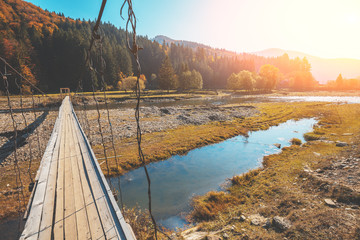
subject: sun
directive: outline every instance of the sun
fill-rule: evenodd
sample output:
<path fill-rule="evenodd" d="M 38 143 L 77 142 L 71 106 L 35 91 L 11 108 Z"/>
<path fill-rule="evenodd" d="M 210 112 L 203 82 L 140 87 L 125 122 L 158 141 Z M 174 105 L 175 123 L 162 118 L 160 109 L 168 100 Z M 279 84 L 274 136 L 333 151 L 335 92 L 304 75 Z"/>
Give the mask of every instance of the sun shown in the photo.
<path fill-rule="evenodd" d="M 355 24 L 359 23 L 359 19 L 360 19 L 358 15 L 354 14 L 350 14 L 346 16 L 346 22 L 349 24 Z"/>

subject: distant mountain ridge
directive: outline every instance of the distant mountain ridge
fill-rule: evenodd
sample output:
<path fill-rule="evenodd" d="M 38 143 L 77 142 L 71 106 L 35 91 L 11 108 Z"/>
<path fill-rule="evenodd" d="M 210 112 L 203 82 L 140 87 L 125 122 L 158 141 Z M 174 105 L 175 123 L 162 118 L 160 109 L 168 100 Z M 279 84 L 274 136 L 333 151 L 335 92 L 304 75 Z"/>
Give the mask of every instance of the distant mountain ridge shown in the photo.
<path fill-rule="evenodd" d="M 344 78 L 356 78 L 360 76 L 360 60 L 356 59 L 340 58 L 330 59 L 322 58 L 314 56 L 300 52 L 280 49 L 272 48 L 261 51 L 251 53 L 259 56 L 268 57 L 275 57 L 280 56 L 286 53 L 288 54 L 290 58 L 295 58 L 297 57 L 302 58 L 306 57 L 309 61 L 312 67 L 312 72 L 314 77 L 321 83 L 325 83 L 330 80 L 335 80 L 340 73 L 341 73 Z"/>
<path fill-rule="evenodd" d="M 183 46 L 188 47 L 194 50 L 195 50 L 198 48 L 203 48 L 210 52 L 214 54 L 216 53 L 219 56 L 225 56 L 227 57 L 236 56 L 236 53 L 232 51 L 230 51 L 223 49 L 212 48 L 212 47 L 207 45 L 195 42 L 183 40 L 175 40 L 166 36 L 162 35 L 157 35 L 156 37 L 151 40 L 158 42 L 159 44 L 163 44 L 165 41 L 165 43 L 170 45 L 171 43 L 178 44 Z"/>
<path fill-rule="evenodd" d="M 163 35 L 157 35 L 153 40 L 159 43 L 159 44 L 163 44 L 164 42 L 168 44 L 174 43 L 175 44 L 179 44 L 188 47 L 192 48 L 196 48 L 198 47 L 210 49 L 211 47 L 206 45 L 190 41 L 182 40 L 175 40 Z"/>
<path fill-rule="evenodd" d="M 278 49 L 280 48 L 270 48 L 262 51 L 254 52 L 250 52 L 247 54 L 271 58 L 281 56 L 286 53 L 290 58 L 294 58 L 298 57 L 302 59 L 302 58 L 306 57 L 310 63 L 312 67 L 312 73 L 316 80 L 323 84 L 330 80 L 335 80 L 340 73 L 345 78 L 358 78 L 360 75 L 360 59 L 353 59 L 341 58 L 331 59 L 321 58 L 297 51 Z M 168 37 L 161 35 L 157 35 L 153 40 L 161 44 L 165 41 L 165 43 L 169 44 L 173 43 L 178 44 L 189 47 L 195 49 L 199 47 L 204 48 L 211 52 L 216 52 L 220 56 L 236 56 L 236 53 L 234 52 L 222 49 L 215 49 L 209 46 L 199 43 L 189 41 L 177 40 L 172 39 Z"/>

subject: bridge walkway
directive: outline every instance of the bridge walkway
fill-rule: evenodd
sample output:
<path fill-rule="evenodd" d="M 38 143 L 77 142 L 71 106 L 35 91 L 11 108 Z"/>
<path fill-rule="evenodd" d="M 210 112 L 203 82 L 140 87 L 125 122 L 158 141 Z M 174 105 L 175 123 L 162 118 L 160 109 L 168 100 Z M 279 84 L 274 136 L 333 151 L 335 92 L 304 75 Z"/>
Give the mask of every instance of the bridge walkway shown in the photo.
<path fill-rule="evenodd" d="M 69 97 L 67 96 L 63 101 L 51 136 L 42 159 L 36 178 L 34 189 L 29 203 L 28 210 L 25 216 L 27 220 L 20 239 L 129 239 L 135 239 L 131 227 L 125 221 L 94 154 L 77 118 Z"/>

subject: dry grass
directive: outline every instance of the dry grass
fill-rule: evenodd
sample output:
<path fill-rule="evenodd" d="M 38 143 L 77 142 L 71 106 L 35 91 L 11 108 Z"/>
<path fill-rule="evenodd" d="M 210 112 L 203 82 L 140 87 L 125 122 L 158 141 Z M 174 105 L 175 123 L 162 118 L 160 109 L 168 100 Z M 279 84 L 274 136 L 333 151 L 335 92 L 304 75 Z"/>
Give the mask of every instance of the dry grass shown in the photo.
<path fill-rule="evenodd" d="M 216 215 L 206 215 L 202 220 L 200 226 L 202 230 L 213 231 L 225 228 L 230 225 L 234 230 L 229 233 L 231 239 L 281 239 L 285 237 L 292 239 L 358 239 L 359 231 L 356 220 L 360 215 L 360 211 L 355 209 L 349 212 L 344 210 L 347 205 L 337 208 L 331 208 L 325 205 L 323 199 L 330 198 L 348 204 L 359 204 L 360 195 L 347 187 L 335 185 L 325 191 L 320 187 L 325 184 L 321 180 L 313 178 L 304 172 L 304 167 L 313 169 L 330 164 L 328 159 L 338 159 L 352 151 L 350 146 L 346 148 L 335 147 L 334 143 L 317 141 L 307 143 L 301 146 L 295 145 L 283 149 L 281 153 L 264 157 L 263 168 L 254 170 L 240 176 L 234 177 L 226 199 L 212 202 L 211 208 L 217 210 Z M 324 105 L 318 113 L 313 115 L 320 117 L 321 127 L 315 131 L 328 140 L 360 143 L 356 137 L 360 132 L 360 109 L 359 105 L 340 105 L 335 108 L 331 105 Z M 289 218 L 293 225 L 288 231 L 280 232 L 251 225 L 248 221 L 242 222 L 232 220 L 234 216 L 255 214 L 259 213 L 265 217 L 283 216 Z M 192 214 L 193 219 L 199 221 L 199 216 L 205 212 L 201 208 L 208 203 L 212 193 L 194 199 L 194 210 Z M 355 133 L 351 136 L 341 135 L 348 132 Z M 230 203 L 227 199 L 231 199 Z"/>
<path fill-rule="evenodd" d="M 225 122 L 214 122 L 198 126 L 189 125 L 161 132 L 148 133 L 143 135 L 142 142 L 142 146 L 146 159 L 146 163 L 164 160 L 173 155 L 180 154 L 184 154 L 190 150 L 206 145 L 219 142 L 237 135 L 246 135 L 248 131 L 265 130 L 272 126 L 277 125 L 290 119 L 295 119 L 333 114 L 333 106 L 325 103 L 262 103 L 258 104 L 253 104 L 261 111 L 257 116 Z M 111 170 L 108 174 L 106 164 L 102 164 L 102 169 L 105 175 L 115 175 L 122 174 L 141 165 L 138 157 L 136 137 L 124 139 L 116 143 L 117 148 L 116 153 L 121 156 L 117 158 L 119 163 L 119 169 L 116 168 L 115 158 L 107 160 Z M 93 148 L 98 157 L 102 159 L 102 146 L 98 145 Z M 107 146 L 109 156 L 113 155 L 111 147 Z"/>
<path fill-rule="evenodd" d="M 234 184 L 229 190 L 229 194 L 212 192 L 205 196 L 197 198 L 194 202 L 194 206 L 197 211 L 193 215 L 196 220 L 206 219 L 206 223 L 201 224 L 202 229 L 218 229 L 227 225 L 232 217 L 241 213 L 249 213 L 257 211 L 267 216 L 271 216 L 276 213 L 288 216 L 293 220 L 298 216 L 309 218 L 306 214 L 300 211 L 302 207 L 313 201 L 310 193 L 303 193 L 303 183 L 298 179 L 305 164 L 315 168 L 318 163 L 326 160 L 326 156 L 332 156 L 340 153 L 341 149 L 325 143 L 314 143 L 301 146 L 294 145 L 285 149 L 281 154 L 269 156 L 264 161 L 264 170 L 256 170 L 232 180 Z M 182 126 L 176 129 L 154 133 L 143 134 L 143 148 L 147 163 L 166 159 L 175 154 L 183 154 L 192 149 L 209 144 L 219 142 L 236 135 L 267 128 L 277 125 L 290 119 L 298 119 L 306 117 L 318 117 L 320 127 L 314 134 L 330 140 L 351 141 L 352 136 L 342 136 L 341 133 L 348 132 L 359 133 L 360 125 L 358 120 L 360 108 L 358 105 L 338 105 L 323 103 L 261 103 L 253 104 L 260 112 L 257 116 L 226 122 L 215 122 L 199 126 Z M 136 138 L 129 138 L 117 143 L 117 153 L 121 155 L 118 159 L 121 169 L 116 169 L 115 159 L 108 159 L 111 171 L 108 175 L 121 174 L 142 165 L 138 160 Z M 0 195 L 0 219 L 17 213 L 16 189 L 8 190 L 5 184 L 10 184 L 10 189 L 15 187 L 15 178 L 12 165 L 1 168 L 1 192 L 9 193 Z M 250 236 L 266 236 L 273 239 L 277 237 L 279 233 L 270 232 L 251 226 L 247 223 L 235 224 L 237 230 L 246 227 L 250 233 L 245 233 Z M 304 223 L 298 222 L 295 228 L 283 236 L 308 236 L 304 233 L 300 233 Z M 27 163 L 23 162 L 21 166 L 25 186 L 29 183 L 26 177 Z M 100 159 L 102 150 L 102 146 L 95 146 L 94 149 Z M 24 192 L 24 204 L 26 202 L 30 193 L 25 187 Z M 315 161 L 313 152 L 318 152 L 323 156 Z M 31 170 L 35 175 L 38 165 L 38 161 Z M 106 164 L 102 164 L 103 173 L 107 175 Z M 148 239 L 145 235 L 138 239 Z M 325 212 L 325 208 L 320 204 L 321 209 Z M 142 231 L 139 225 L 138 231 Z M 329 133 L 336 133 L 336 136 Z M 297 205 L 298 200 L 301 204 Z"/>

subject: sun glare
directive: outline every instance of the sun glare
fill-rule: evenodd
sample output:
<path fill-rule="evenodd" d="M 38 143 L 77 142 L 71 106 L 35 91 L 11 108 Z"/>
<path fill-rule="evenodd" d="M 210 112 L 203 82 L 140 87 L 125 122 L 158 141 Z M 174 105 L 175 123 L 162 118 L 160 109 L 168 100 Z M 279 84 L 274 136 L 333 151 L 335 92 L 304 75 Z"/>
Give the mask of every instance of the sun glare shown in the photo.
<path fill-rule="evenodd" d="M 359 16 L 355 14 L 350 14 L 346 16 L 346 19 L 347 23 L 351 24 L 355 24 L 359 22 Z"/>

